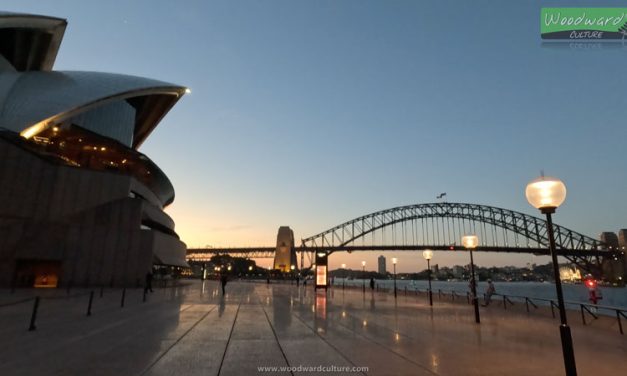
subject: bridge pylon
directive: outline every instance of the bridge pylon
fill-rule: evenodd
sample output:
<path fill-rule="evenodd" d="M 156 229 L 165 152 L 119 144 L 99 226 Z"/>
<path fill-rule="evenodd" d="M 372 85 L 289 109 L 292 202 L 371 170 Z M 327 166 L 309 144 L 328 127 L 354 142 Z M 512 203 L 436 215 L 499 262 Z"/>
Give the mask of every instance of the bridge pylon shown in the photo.
<path fill-rule="evenodd" d="M 295 245 L 293 232 L 289 226 L 281 226 L 278 231 L 277 238 L 277 242 L 273 266 L 273 269 L 282 271 L 283 272 L 290 272 L 298 269 Z"/>

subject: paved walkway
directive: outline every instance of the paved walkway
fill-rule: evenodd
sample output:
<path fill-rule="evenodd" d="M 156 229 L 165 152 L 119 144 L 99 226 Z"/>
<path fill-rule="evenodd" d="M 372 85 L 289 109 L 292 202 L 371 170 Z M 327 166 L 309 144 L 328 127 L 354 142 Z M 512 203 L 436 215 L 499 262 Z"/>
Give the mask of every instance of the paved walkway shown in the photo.
<path fill-rule="evenodd" d="M 325 294 L 293 285 L 256 283 L 228 283 L 226 297 L 220 296 L 217 282 L 207 281 L 202 285 L 197 281 L 184 288 L 158 289 L 142 304 L 140 290 L 128 290 L 124 309 L 120 307 L 120 291 L 106 291 L 103 298 L 95 297 L 92 317 L 85 317 L 87 295 L 68 299 L 42 300 L 35 332 L 26 332 L 32 302 L 0 308 L 0 375 L 231 375 L 278 374 L 459 375 L 564 375 L 557 321 L 543 315 L 505 311 L 496 306 L 482 308 L 482 324 L 475 324 L 471 305 L 436 302 L 431 309 L 421 297 L 399 295 L 396 301 L 391 294 L 336 289 Z M 579 375 L 621 375 L 627 367 L 627 338 L 616 331 L 573 323 L 573 335 Z M 294 372 L 260 372 L 259 367 L 287 367 L 296 367 Z M 305 367 L 325 367 L 345 370 L 340 372 L 307 372 Z"/>

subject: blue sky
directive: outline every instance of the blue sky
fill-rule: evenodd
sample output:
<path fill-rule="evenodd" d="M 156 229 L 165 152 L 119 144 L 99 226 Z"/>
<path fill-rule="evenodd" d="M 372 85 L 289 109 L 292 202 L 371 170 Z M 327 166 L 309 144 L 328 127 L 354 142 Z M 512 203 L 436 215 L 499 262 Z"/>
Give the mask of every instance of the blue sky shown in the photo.
<path fill-rule="evenodd" d="M 4 10 L 67 17 L 69 25 L 54 69 L 104 71 L 139 75 L 189 86 L 193 93 L 183 98 L 141 148 L 170 176 L 178 196 L 168 211 L 177 223 L 177 231 L 190 246 L 273 244 L 279 225 L 291 225 L 298 238 L 312 235 L 339 223 L 370 212 L 400 205 L 435 201 L 436 194 L 447 191 L 449 201 L 481 203 L 537 214 L 525 201 L 524 186 L 542 170 L 566 181 L 569 197 L 554 219 L 557 223 L 590 235 L 627 227 L 626 103 L 624 62 L 627 48 L 552 48 L 543 46 L 539 34 L 540 2 L 466 1 L 132 1 L 3 1 Z M 536 261 L 529 255 L 478 255 L 479 264 L 520 264 Z M 364 256 L 374 266 L 376 254 L 336 258 L 356 268 Z M 455 255 L 441 255 L 441 265 L 465 262 Z M 582 1 L 552 1 L 551 6 L 588 6 Z M 596 6 L 620 6 L 624 3 L 607 1 Z"/>

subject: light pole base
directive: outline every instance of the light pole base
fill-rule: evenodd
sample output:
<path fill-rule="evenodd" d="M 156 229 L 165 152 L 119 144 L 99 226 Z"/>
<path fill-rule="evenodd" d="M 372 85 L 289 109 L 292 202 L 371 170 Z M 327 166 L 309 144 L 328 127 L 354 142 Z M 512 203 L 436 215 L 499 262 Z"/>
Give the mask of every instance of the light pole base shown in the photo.
<path fill-rule="evenodd" d="M 560 325 L 560 334 L 561 338 L 564 361 L 566 373 L 567 376 L 575 376 L 577 375 L 575 358 L 570 327 L 567 325 Z"/>

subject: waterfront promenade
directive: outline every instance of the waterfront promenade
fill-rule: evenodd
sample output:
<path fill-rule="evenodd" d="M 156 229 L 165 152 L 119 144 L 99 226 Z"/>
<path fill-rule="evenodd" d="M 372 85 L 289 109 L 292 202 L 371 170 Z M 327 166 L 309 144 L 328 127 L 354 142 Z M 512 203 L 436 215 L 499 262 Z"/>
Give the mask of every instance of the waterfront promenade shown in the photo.
<path fill-rule="evenodd" d="M 87 294 L 69 299 L 42 299 L 35 331 L 27 331 L 32 303 L 0 307 L 0 375 L 224 375 L 283 374 L 455 375 L 564 375 L 557 321 L 544 313 L 504 310 L 497 304 L 481 309 L 483 323 L 475 325 L 471 305 L 435 300 L 431 309 L 423 296 L 401 295 L 395 300 L 392 294 L 339 288 L 316 294 L 310 285 L 306 289 L 289 284 L 271 283 L 229 282 L 226 295 L 223 299 L 216 281 L 189 281 L 187 286 L 155 290 L 143 304 L 140 290 L 127 290 L 125 308 L 120 308 L 120 290 L 105 290 L 103 298 L 95 296 L 92 316 L 85 317 Z M 627 338 L 612 328 L 602 325 L 583 326 L 576 319 L 577 311 L 570 315 L 579 375 L 619 375 L 627 366 Z M 306 367 L 345 367 L 343 372 L 304 372 Z M 301 372 L 262 372 L 259 367 L 287 367 L 294 367 Z M 7 291 L 0 303 L 15 300 L 24 295 L 23 290 L 10 297 Z"/>

